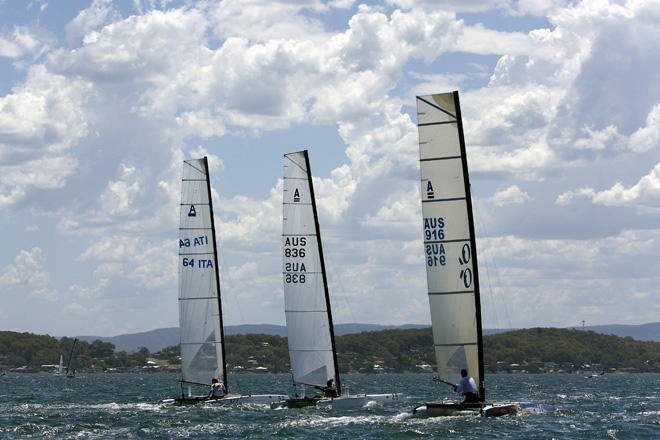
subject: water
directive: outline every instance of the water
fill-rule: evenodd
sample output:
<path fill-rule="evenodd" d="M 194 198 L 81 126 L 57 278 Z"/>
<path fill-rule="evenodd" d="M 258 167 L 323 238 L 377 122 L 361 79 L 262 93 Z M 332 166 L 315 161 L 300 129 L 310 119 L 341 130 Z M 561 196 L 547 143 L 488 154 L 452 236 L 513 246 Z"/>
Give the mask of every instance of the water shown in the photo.
<path fill-rule="evenodd" d="M 268 439 L 272 438 L 303 439 L 307 438 L 352 439 L 392 438 L 397 439 L 437 438 L 446 439 L 660 439 L 660 374 L 607 375 L 589 379 L 579 375 L 487 375 L 487 387 L 490 401 L 519 400 L 545 403 L 552 408 L 545 414 L 519 417 L 483 418 L 476 416 L 464 416 L 423 419 L 411 416 L 411 409 L 418 404 L 451 395 L 444 386 L 433 382 L 430 375 L 343 375 L 342 379 L 349 392 L 402 392 L 407 395 L 399 404 L 346 411 L 326 411 L 313 408 L 298 410 L 273 410 L 260 407 L 231 407 L 209 406 L 180 407 L 158 405 L 159 399 L 178 393 L 178 376 L 171 374 L 81 374 L 73 380 L 42 374 L 11 374 L 0 378 L 0 439 L 44 438 L 49 439 L 200 439 L 237 438 Z M 232 391 L 289 393 L 289 375 L 233 375 L 229 382 Z"/>

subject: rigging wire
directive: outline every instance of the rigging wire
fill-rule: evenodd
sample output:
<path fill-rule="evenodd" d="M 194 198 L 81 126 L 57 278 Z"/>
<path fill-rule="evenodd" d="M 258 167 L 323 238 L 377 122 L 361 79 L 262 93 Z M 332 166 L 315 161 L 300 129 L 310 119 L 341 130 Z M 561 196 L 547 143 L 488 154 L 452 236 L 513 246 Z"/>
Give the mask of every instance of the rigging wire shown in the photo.
<path fill-rule="evenodd" d="M 492 256 L 492 252 L 485 252 L 483 250 L 478 250 L 480 259 L 479 260 L 480 265 L 485 269 L 486 278 L 486 282 L 488 286 L 488 295 L 490 299 L 492 311 L 495 319 L 496 328 L 502 328 L 498 314 L 496 305 L 497 301 L 501 302 L 504 312 L 506 320 L 506 328 L 512 328 L 511 321 L 506 302 L 501 293 L 497 293 L 499 291 L 493 287 L 490 266 L 489 262 L 492 262 L 496 284 L 500 287 L 499 292 L 503 290 L 505 286 L 500 277 L 498 268 L 494 258 L 484 258 Z M 473 201 L 473 208 L 476 210 L 474 215 L 476 226 L 479 231 L 480 242 L 484 244 L 483 248 L 491 250 L 494 247 L 490 245 L 490 236 L 483 221 L 484 216 L 480 214 L 481 208 L 481 204 L 476 197 Z"/>

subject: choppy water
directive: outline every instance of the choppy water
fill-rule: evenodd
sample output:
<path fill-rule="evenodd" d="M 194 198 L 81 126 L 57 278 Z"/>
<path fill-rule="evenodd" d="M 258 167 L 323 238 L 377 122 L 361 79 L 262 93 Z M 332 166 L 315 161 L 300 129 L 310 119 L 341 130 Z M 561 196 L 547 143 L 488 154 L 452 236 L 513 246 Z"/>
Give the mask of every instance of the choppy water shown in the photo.
<path fill-rule="evenodd" d="M 41 374 L 10 374 L 0 378 L 0 439 L 48 438 L 53 439 L 111 439 L 248 438 L 255 439 L 288 438 L 368 439 L 377 438 L 413 439 L 421 438 L 464 439 L 660 439 L 660 374 L 607 375 L 590 379 L 577 375 L 488 375 L 489 401 L 520 400 L 544 403 L 552 407 L 546 414 L 518 417 L 485 418 L 466 416 L 423 419 L 411 416 L 411 409 L 418 404 L 451 395 L 444 386 L 434 383 L 429 375 L 343 375 L 343 385 L 351 392 L 402 392 L 407 396 L 398 404 L 347 411 L 326 411 L 313 408 L 298 410 L 273 410 L 260 407 L 236 407 L 202 406 L 183 407 L 158 405 L 158 400 L 178 393 L 178 376 L 170 374 L 80 374 L 75 380 Z M 230 377 L 231 391 L 289 393 L 289 375 L 236 375 Z"/>

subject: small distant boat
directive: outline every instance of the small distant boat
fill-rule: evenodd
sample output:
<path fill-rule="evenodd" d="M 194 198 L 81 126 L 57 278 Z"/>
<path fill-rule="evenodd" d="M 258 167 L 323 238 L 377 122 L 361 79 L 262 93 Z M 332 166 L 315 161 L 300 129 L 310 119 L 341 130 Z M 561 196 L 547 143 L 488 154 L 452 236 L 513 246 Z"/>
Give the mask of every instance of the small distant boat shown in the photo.
<path fill-rule="evenodd" d="M 73 355 L 76 343 L 79 341 L 75 338 L 72 345 L 67 362 L 66 366 L 65 368 L 64 361 L 64 357 L 60 353 L 59 364 L 57 368 L 54 373 L 57 376 L 59 376 L 71 378 L 75 377 L 75 371 L 71 365 L 73 359 Z"/>
<path fill-rule="evenodd" d="M 398 393 L 343 395 L 337 359 L 330 300 L 308 152 L 305 150 L 284 155 L 283 208 L 283 272 L 285 307 L 289 353 L 295 388 L 302 390 L 299 394 L 274 406 L 294 408 L 312 406 L 337 409 L 342 408 L 358 408 L 371 403 L 393 403 L 402 397 Z M 305 386 L 310 386 L 322 393 L 306 397 Z"/>
<path fill-rule="evenodd" d="M 466 153 L 458 92 L 417 96 L 417 105 L 422 198 L 423 230 L 428 293 L 439 382 L 454 386 L 458 383 L 463 368 L 475 379 L 479 392 L 479 402 L 436 402 L 423 404 L 413 409 L 413 414 L 429 416 L 449 416 L 467 412 L 488 417 L 522 413 L 523 404 L 528 414 L 534 408 L 541 412 L 542 405 L 514 402 L 487 404 L 485 397 L 482 326 L 477 257 L 471 196 Z"/>
<path fill-rule="evenodd" d="M 65 375 L 64 358 L 62 354 L 60 354 L 59 363 L 58 368 L 55 370 L 54 374 L 57 376 L 63 376 Z"/>
<path fill-rule="evenodd" d="M 188 404 L 209 403 L 226 405 L 231 404 L 254 404 L 267 405 L 287 399 L 288 395 L 276 394 L 230 394 L 225 359 L 224 334 L 219 277 L 219 272 L 208 162 L 205 158 L 183 161 L 182 188 L 180 211 L 179 246 L 179 305 L 181 368 L 182 372 L 180 396 L 164 399 L 162 404 Z M 226 394 L 222 397 L 207 397 L 213 377 L 223 381 Z M 204 387 L 204 394 L 193 394 L 192 387 Z"/>
<path fill-rule="evenodd" d="M 69 378 L 74 378 L 76 373 L 76 371 L 72 366 L 73 355 L 76 343 L 78 342 L 78 338 L 75 338 L 72 345 L 67 364 L 66 369 L 66 377 Z"/>

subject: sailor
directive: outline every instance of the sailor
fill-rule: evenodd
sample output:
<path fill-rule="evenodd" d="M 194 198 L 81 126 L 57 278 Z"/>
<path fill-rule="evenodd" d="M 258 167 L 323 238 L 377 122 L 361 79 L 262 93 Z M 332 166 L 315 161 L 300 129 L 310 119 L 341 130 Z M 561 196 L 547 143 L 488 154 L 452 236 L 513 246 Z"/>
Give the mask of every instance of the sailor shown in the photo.
<path fill-rule="evenodd" d="M 224 397 L 225 393 L 225 387 L 222 381 L 221 383 L 217 378 L 213 378 L 212 381 L 211 388 L 207 396 L 207 398 L 220 398 Z"/>
<path fill-rule="evenodd" d="M 479 392 L 476 384 L 473 378 L 469 376 L 466 369 L 461 369 L 461 379 L 458 385 L 454 385 L 454 391 L 457 392 L 462 393 L 464 397 L 464 401 L 461 403 L 479 402 Z"/>
<path fill-rule="evenodd" d="M 330 378 L 327 382 L 325 387 L 314 387 L 324 392 L 324 397 L 338 397 L 337 391 L 335 386 L 334 379 Z"/>

